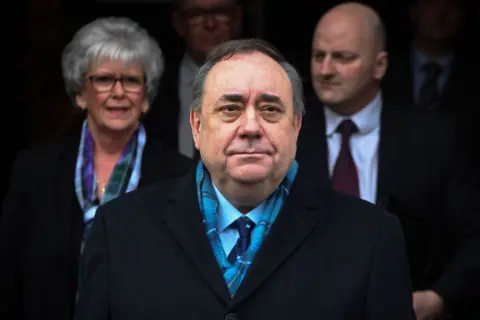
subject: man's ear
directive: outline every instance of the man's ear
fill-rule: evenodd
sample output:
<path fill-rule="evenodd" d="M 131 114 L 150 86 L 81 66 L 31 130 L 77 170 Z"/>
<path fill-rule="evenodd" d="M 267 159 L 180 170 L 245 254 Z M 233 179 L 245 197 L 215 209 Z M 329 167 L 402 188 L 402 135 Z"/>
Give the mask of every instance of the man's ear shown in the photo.
<path fill-rule="evenodd" d="M 378 81 L 382 80 L 385 75 L 387 71 L 388 65 L 388 54 L 386 51 L 382 51 L 377 54 L 377 55 L 375 63 L 374 76 L 374 78 Z"/>
<path fill-rule="evenodd" d="M 199 110 L 193 110 L 193 108 L 190 112 L 190 124 L 191 126 L 194 143 L 197 150 L 199 149 L 199 144 L 201 128 L 201 111 Z"/>

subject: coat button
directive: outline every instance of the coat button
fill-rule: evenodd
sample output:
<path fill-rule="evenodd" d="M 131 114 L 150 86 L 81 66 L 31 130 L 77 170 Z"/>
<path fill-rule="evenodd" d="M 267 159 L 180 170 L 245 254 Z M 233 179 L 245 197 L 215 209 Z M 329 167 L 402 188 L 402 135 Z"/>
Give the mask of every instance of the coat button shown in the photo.
<path fill-rule="evenodd" d="M 235 314 L 231 313 L 225 316 L 225 320 L 238 320 L 238 318 Z"/>

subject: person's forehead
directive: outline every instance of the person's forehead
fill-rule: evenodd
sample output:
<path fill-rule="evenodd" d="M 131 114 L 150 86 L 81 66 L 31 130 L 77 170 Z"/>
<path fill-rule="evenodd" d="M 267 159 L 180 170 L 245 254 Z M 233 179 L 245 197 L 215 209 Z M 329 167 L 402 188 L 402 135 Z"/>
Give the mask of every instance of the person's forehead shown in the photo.
<path fill-rule="evenodd" d="M 229 93 L 242 93 L 253 90 L 259 92 L 280 95 L 287 93 L 291 90 L 291 84 L 287 74 L 281 66 L 271 58 L 259 53 L 244 55 L 236 55 L 228 59 L 218 62 L 211 70 L 207 78 L 205 90 L 218 95 Z"/>
<path fill-rule="evenodd" d="M 107 58 L 97 58 L 92 60 L 89 65 L 89 71 L 91 72 L 98 71 L 102 71 L 121 70 L 125 72 L 142 72 L 143 69 L 140 62 L 134 61 L 128 61 L 114 60 Z"/>

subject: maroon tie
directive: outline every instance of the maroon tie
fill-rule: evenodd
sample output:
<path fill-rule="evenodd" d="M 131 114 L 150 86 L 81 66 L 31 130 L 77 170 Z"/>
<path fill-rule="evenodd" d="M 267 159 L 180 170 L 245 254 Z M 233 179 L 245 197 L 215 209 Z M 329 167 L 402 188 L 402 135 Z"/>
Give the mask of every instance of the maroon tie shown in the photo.
<path fill-rule="evenodd" d="M 337 127 L 337 132 L 340 132 L 342 137 L 341 149 L 334 168 L 332 179 L 332 184 L 334 190 L 343 192 L 353 196 L 360 197 L 359 189 L 358 174 L 357 169 L 352 156 L 350 146 L 350 139 L 352 135 L 358 131 L 358 129 L 354 122 L 350 120 L 345 120 Z"/>

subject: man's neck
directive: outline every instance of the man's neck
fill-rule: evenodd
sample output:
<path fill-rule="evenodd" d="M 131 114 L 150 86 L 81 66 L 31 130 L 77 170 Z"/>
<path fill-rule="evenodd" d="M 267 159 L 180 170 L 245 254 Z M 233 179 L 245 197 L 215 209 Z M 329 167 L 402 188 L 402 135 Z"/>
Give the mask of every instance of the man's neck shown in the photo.
<path fill-rule="evenodd" d="M 430 59 L 438 59 L 449 55 L 453 53 L 454 47 L 450 43 L 444 42 L 446 43 L 441 43 L 437 41 L 428 41 L 423 39 L 419 37 L 415 37 L 413 42 L 413 46 L 414 50 L 416 50 L 420 52 Z"/>
<path fill-rule="evenodd" d="M 243 214 L 247 214 L 257 207 L 271 195 L 275 191 L 276 187 L 267 182 L 248 185 L 231 182 L 220 182 L 214 181 L 215 185 L 223 196 L 240 212 Z"/>
<path fill-rule="evenodd" d="M 354 115 L 364 109 L 367 105 L 373 101 L 380 91 L 380 87 L 372 87 L 365 90 L 361 96 L 361 98 L 357 98 L 353 100 L 345 101 L 344 103 L 336 105 L 329 105 L 332 111 L 340 115 L 345 117 L 349 117 Z"/>

